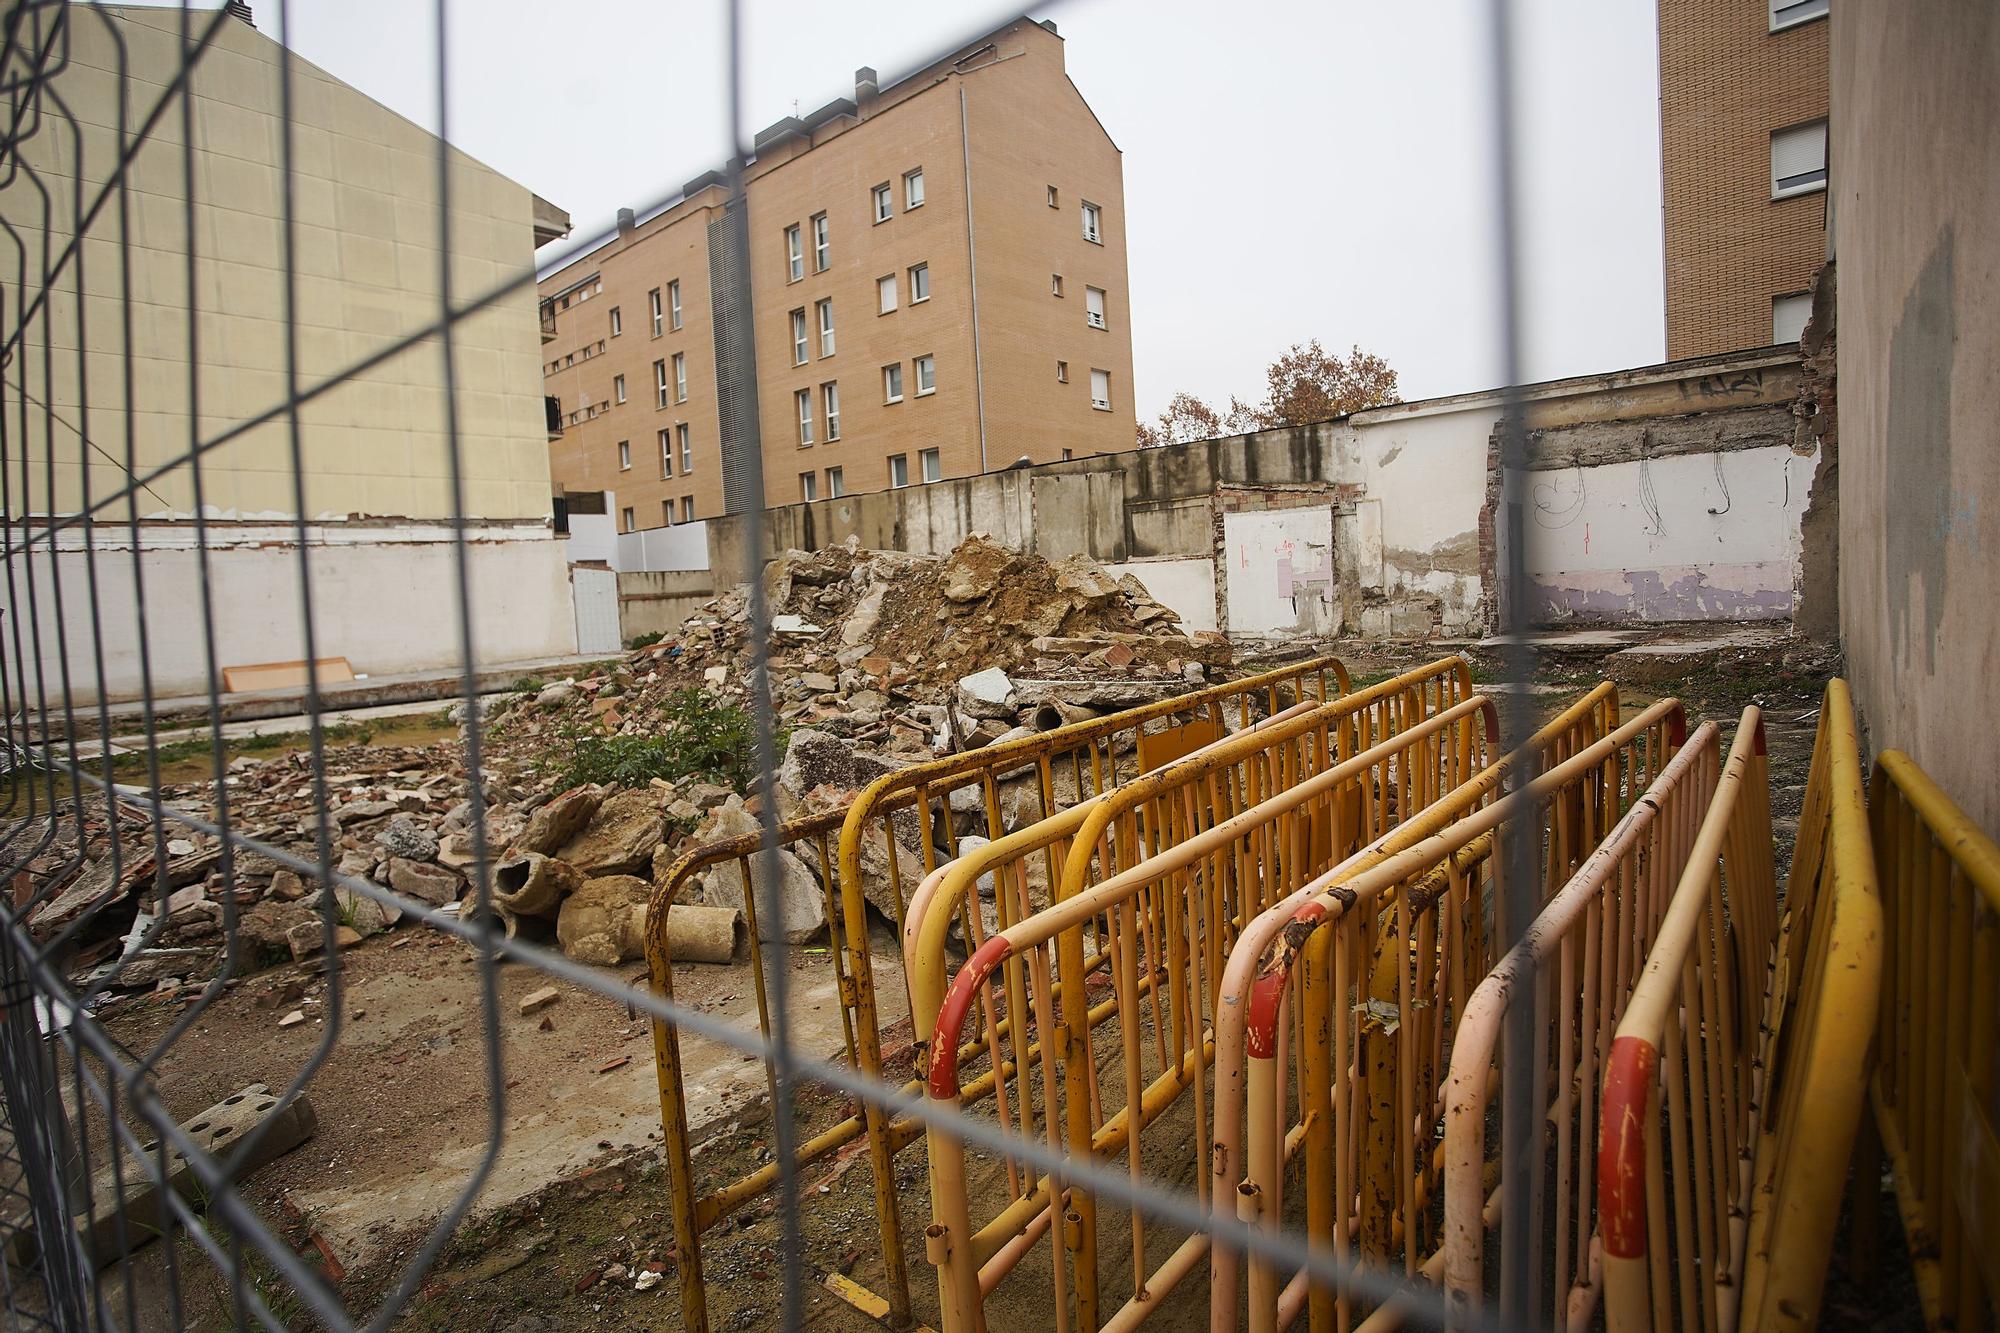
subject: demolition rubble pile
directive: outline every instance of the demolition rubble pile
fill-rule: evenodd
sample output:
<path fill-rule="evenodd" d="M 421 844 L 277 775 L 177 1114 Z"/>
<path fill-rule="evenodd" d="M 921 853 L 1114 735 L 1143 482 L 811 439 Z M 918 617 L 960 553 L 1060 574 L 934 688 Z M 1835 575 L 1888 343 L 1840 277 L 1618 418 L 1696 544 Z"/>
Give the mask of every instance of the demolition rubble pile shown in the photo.
<path fill-rule="evenodd" d="M 769 674 L 786 748 L 771 797 L 781 819 L 844 808 L 874 777 L 910 762 L 990 744 L 1198 688 L 1229 659 L 1219 635 L 1188 636 L 1131 575 L 1116 578 L 1086 557 L 1051 563 L 974 536 L 945 559 L 844 548 L 785 554 L 768 567 L 765 585 L 774 625 Z M 621 786 L 565 786 L 555 756 L 592 738 L 651 737 L 671 728 L 668 704 L 698 689 L 702 708 L 749 704 L 751 650 L 747 587 L 708 602 L 674 637 L 638 650 L 595 677 L 536 684 L 481 700 L 486 737 L 484 842 L 499 925 L 558 945 L 576 959 L 606 966 L 642 956 L 645 910 L 654 886 L 687 848 L 726 837 L 755 837 L 762 796 L 698 776 Z M 99 802 L 30 868 L 46 898 L 29 920 L 39 936 L 70 941 L 69 966 L 79 980 L 106 976 L 114 989 L 190 994 L 222 970 L 232 918 L 236 974 L 288 960 L 311 961 L 331 942 L 340 949 L 400 925 L 401 910 L 342 884 L 324 885 L 271 858 L 190 830 L 159 847 L 140 819 L 121 814 L 116 858 L 107 812 Z M 223 781 L 232 829 L 310 862 L 318 861 L 322 791 L 331 859 L 342 877 L 371 881 L 420 906 L 467 918 L 476 908 L 477 849 L 459 742 L 420 747 L 355 745 L 330 748 L 322 784 L 304 754 L 232 762 Z M 668 921 L 675 958 L 726 963 L 742 943 L 743 874 L 731 861 L 683 883 Z M 780 929 L 801 943 L 823 932 L 826 867 L 811 850 L 779 853 Z M 162 788 L 166 802 L 210 821 L 220 814 L 216 786 L 206 780 Z M 870 900 L 892 920 L 886 847 L 870 842 L 863 863 Z M 960 851 L 985 823 L 975 802 L 953 798 Z M 1008 827 L 1036 818 L 1031 792 L 1001 791 Z M 905 869 L 923 863 L 914 817 L 895 829 Z"/>

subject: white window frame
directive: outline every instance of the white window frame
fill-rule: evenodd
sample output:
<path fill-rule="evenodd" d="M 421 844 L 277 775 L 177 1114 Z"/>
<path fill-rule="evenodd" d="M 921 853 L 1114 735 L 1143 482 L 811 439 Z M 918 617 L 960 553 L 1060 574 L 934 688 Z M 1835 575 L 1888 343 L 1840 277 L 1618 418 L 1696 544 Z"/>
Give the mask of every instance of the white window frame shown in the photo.
<path fill-rule="evenodd" d="M 942 479 L 940 450 L 936 448 L 921 450 L 919 455 L 920 473 L 924 484 L 932 484 Z"/>
<path fill-rule="evenodd" d="M 809 359 L 809 326 L 805 309 L 799 308 L 790 312 L 791 327 L 794 353 L 794 365 L 804 365 Z"/>
<path fill-rule="evenodd" d="M 614 377 L 614 394 L 615 400 L 619 405 L 627 402 L 627 390 L 626 377 L 622 374 Z"/>
<path fill-rule="evenodd" d="M 661 462 L 661 479 L 670 479 L 674 474 L 674 453 L 673 428 L 662 428 L 657 432 Z"/>
<path fill-rule="evenodd" d="M 622 316 L 620 307 L 613 307 L 609 313 L 610 336 L 615 338 L 622 335 Z"/>
<path fill-rule="evenodd" d="M 624 526 L 623 530 L 628 533 L 636 531 L 636 520 L 634 507 L 628 506 L 622 509 L 621 514 Z"/>
<path fill-rule="evenodd" d="M 669 405 L 668 390 L 667 367 L 665 359 L 661 359 L 654 362 L 656 382 L 656 407 L 662 409 Z"/>
<path fill-rule="evenodd" d="M 896 274 L 889 274 L 878 279 L 878 315 L 885 315 L 897 311 L 899 295 Z"/>
<path fill-rule="evenodd" d="M 1111 411 L 1110 388 L 1110 371 L 1092 367 L 1090 374 L 1091 405 L 1094 410 Z M 1100 381 L 1103 387 L 1103 397 L 1099 396 Z"/>
<path fill-rule="evenodd" d="M 1094 244 L 1102 244 L 1102 210 L 1100 206 L 1085 200 L 1081 206 L 1080 213 L 1082 220 L 1082 233 L 1085 240 Z"/>
<path fill-rule="evenodd" d="M 1106 317 L 1106 292 L 1102 289 L 1086 286 L 1086 319 L 1088 326 L 1095 329 L 1104 330 L 1108 328 Z"/>
<path fill-rule="evenodd" d="M 813 216 L 810 220 L 813 228 L 813 241 L 814 271 L 821 274 L 830 268 L 830 222 L 827 214 L 823 212 Z"/>
<path fill-rule="evenodd" d="M 821 385 L 822 405 L 826 441 L 831 442 L 840 440 L 840 407 L 837 381 L 829 381 Z"/>
<path fill-rule="evenodd" d="M 923 206 L 925 198 L 924 170 L 920 167 L 905 173 L 903 177 L 904 185 L 904 211 L 909 211 Z"/>
<path fill-rule="evenodd" d="M 817 476 L 816 471 L 808 471 L 799 474 L 801 502 L 812 502 L 816 500 Z"/>
<path fill-rule="evenodd" d="M 1775 200 L 1824 191 L 1828 181 L 1828 147 L 1827 138 L 1828 122 L 1823 118 L 1772 132 L 1770 136 L 1771 170 L 1771 198 Z M 1819 151 L 1818 166 L 1802 172 L 1792 172 L 1783 177 L 1779 175 L 1780 140 L 1796 141 L 1817 133 Z"/>
<path fill-rule="evenodd" d="M 888 457 L 890 484 L 892 489 L 908 488 L 909 483 L 908 460 L 906 454 L 895 454 Z"/>
<path fill-rule="evenodd" d="M 681 498 L 681 520 L 683 524 L 695 521 L 694 500 L 693 495 L 686 495 Z"/>
<path fill-rule="evenodd" d="M 813 428 L 813 395 L 811 389 L 801 389 L 794 392 L 798 436 L 797 440 L 799 447 L 809 447 L 814 443 Z"/>
<path fill-rule="evenodd" d="M 619 463 L 619 470 L 628 472 L 632 467 L 630 445 L 629 440 L 620 440 L 617 447 Z"/>
<path fill-rule="evenodd" d="M 882 370 L 885 404 L 901 403 L 904 399 L 902 366 L 901 361 L 884 366 Z"/>
<path fill-rule="evenodd" d="M 1772 298 L 1773 331 L 1772 338 L 1773 345 L 1787 345 L 1798 342 L 1802 338 L 1805 325 L 1810 318 L 1811 296 L 1809 291 L 1774 294 Z M 1789 333 L 1779 325 L 1781 306 L 1788 314 L 1796 313 L 1797 332 Z"/>
<path fill-rule="evenodd" d="M 660 289 L 653 289 L 649 294 L 649 303 L 652 337 L 662 336 L 663 328 L 662 294 Z"/>
<path fill-rule="evenodd" d="M 675 388 L 676 402 L 686 402 L 688 397 L 685 353 L 675 352 L 672 358 L 673 377 Z"/>
<path fill-rule="evenodd" d="M 1058 383 L 1068 383 L 1068 364 L 1066 360 L 1058 359 L 1056 363 L 1056 378 Z"/>
<path fill-rule="evenodd" d="M 1053 209 L 1060 207 L 1058 186 L 1051 184 L 1047 186 L 1047 206 Z"/>
<path fill-rule="evenodd" d="M 819 356 L 822 360 L 835 354 L 836 344 L 832 297 L 827 297 L 817 301 L 815 307 L 819 338 Z"/>
<path fill-rule="evenodd" d="M 675 521 L 674 500 L 670 497 L 662 499 L 662 510 L 663 526 L 673 526 Z"/>
<path fill-rule="evenodd" d="M 930 300 L 930 287 L 928 275 L 928 263 L 924 262 L 911 266 L 908 271 L 909 283 L 911 295 L 910 304 L 915 305 Z"/>
<path fill-rule="evenodd" d="M 679 279 L 668 282 L 669 327 L 674 331 L 680 330 L 684 327 Z"/>
<path fill-rule="evenodd" d="M 801 228 L 799 224 L 792 224 L 785 229 L 785 233 L 788 269 L 788 282 L 796 282 L 802 280 L 804 273 L 804 257 Z"/>
<path fill-rule="evenodd" d="M 936 391 L 935 354 L 925 354 L 915 358 L 912 363 L 916 397 L 928 396 Z"/>
<path fill-rule="evenodd" d="M 1769 31 L 1774 33 L 1827 16 L 1830 10 L 1830 0 L 1768 0 L 1769 20 Z"/>
<path fill-rule="evenodd" d="M 683 476 L 689 475 L 692 470 L 691 430 L 688 423 L 678 423 L 675 429 L 680 458 L 680 471 Z"/>
<path fill-rule="evenodd" d="M 837 466 L 826 469 L 829 498 L 839 498 L 845 494 L 843 469 Z"/>
<path fill-rule="evenodd" d="M 893 188 L 889 182 L 883 182 L 871 188 L 871 207 L 873 222 L 878 224 L 888 221 L 894 214 Z"/>

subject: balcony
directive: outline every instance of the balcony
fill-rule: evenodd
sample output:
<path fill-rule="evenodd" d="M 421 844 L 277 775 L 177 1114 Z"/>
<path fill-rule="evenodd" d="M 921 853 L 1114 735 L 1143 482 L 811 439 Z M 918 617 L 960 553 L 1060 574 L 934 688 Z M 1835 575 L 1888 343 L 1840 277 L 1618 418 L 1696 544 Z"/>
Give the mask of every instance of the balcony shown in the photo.
<path fill-rule="evenodd" d="M 557 332 L 555 303 L 552 299 L 543 299 L 539 306 L 541 335 L 541 341 L 545 344 L 555 339 Z"/>
<path fill-rule="evenodd" d="M 555 396 L 545 395 L 545 409 L 547 437 L 551 441 L 561 438 L 564 433 L 564 420 L 559 398 Z"/>

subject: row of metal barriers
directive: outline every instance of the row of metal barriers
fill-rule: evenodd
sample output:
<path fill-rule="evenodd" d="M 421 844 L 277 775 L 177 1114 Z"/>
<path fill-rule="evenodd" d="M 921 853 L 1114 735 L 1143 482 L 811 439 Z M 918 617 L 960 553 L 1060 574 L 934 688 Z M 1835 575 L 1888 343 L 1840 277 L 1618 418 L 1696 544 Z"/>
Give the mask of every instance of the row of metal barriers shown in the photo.
<path fill-rule="evenodd" d="M 1979 1172 L 1993 1120 L 1993 996 L 1966 999 L 1992 972 L 2000 858 L 1905 759 L 1889 753 L 1877 768 L 1876 845 L 1898 858 L 1878 876 L 1851 708 L 1841 681 L 1828 686 L 1788 883 L 1778 886 L 1761 715 L 1746 709 L 1730 742 L 1667 698 L 1625 716 L 1608 682 L 1557 711 L 1516 755 L 1500 753 L 1496 708 L 1455 656 L 1356 691 L 1332 658 L 886 775 L 847 808 L 779 830 L 825 883 L 849 1064 L 877 1078 L 908 1067 L 937 1116 L 893 1118 L 865 1104 L 800 1147 L 802 1164 L 866 1146 L 874 1181 L 880 1292 L 838 1277 L 835 1290 L 899 1327 L 914 1322 L 899 1154 L 924 1142 L 930 1221 L 920 1231 L 946 1333 L 1017 1324 L 1024 1309 L 1062 1330 L 1132 1329 L 1170 1305 L 1184 1324 L 1204 1272 L 1210 1328 L 1396 1328 L 1430 1292 L 1448 1323 L 1631 1328 L 1811 1327 L 1819 1304 L 1850 1153 L 1875 1088 L 1861 1161 L 1878 1140 L 1891 1157 L 1929 1315 L 1973 1328 L 2000 1286 L 1981 1254 Z M 701 1236 L 777 1183 L 777 1166 L 715 1182 L 696 1172 L 676 1033 L 655 1028 L 685 1323 L 705 1328 Z M 1296 1237 L 1327 1264 L 1276 1264 L 1265 1247 L 1228 1243 L 1229 1227 L 1171 1227 L 1090 1187 L 1086 1164 L 1191 1193 L 1210 1217 Z M 664 913 L 692 876 L 756 852 L 751 837 L 691 851 L 664 878 L 651 917 L 653 981 L 671 992 Z M 902 956 L 901 995 L 876 987 L 868 933 L 870 902 L 894 912 Z M 1504 877 L 1531 866 L 1539 916 L 1509 949 L 1495 920 Z M 955 1115 L 975 1116 L 1040 1152 L 988 1151 L 953 1130 Z M 1530 1201 L 1525 1224 L 1501 1227 L 1502 1199 Z M 1502 1070 L 1533 1085 L 1503 1098 Z"/>

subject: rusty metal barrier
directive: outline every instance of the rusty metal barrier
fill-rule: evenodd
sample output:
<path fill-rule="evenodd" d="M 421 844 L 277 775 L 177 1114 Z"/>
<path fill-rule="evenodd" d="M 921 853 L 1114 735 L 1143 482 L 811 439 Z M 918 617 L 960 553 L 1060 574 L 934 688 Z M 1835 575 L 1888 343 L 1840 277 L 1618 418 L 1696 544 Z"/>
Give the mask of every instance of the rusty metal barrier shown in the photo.
<path fill-rule="evenodd" d="M 1975 1329 L 2000 1327 L 2000 1111 L 1995 1066 L 2000 1027 L 2000 851 L 1906 753 L 1889 749 L 1876 757 L 1869 801 L 1876 864 L 1887 934 L 1878 1061 L 1870 1090 L 1872 1115 L 1862 1128 L 1854 1177 L 1864 1188 L 1879 1175 L 1880 1151 L 1887 1150 L 1925 1319 L 1930 1328 Z M 1872 1266 L 1873 1236 L 1857 1207 L 1854 1228 L 1865 1266 Z"/>
<path fill-rule="evenodd" d="M 1768 791 L 1762 754 L 1740 734 L 1694 850 L 1614 1040 L 1603 1093 L 1597 1174 L 1607 1325 L 1616 1333 L 1639 1329 L 1804 1329 L 1814 1326 L 1840 1203 L 1847 1163 L 1860 1114 L 1879 1000 L 1881 925 L 1852 712 L 1844 682 L 1833 680 L 1826 689 L 1782 921 L 1769 871 Z"/>
<path fill-rule="evenodd" d="M 1307 1244 L 1381 1272 L 1401 1253 L 1404 1275 L 1414 1279 L 1433 1236 L 1441 1164 L 1436 1140 L 1443 1127 L 1442 1077 L 1453 1023 L 1493 959 L 1489 906 L 1499 887 L 1501 838 L 1523 828 L 1538 840 L 1543 899 L 1563 885 L 1685 741 L 1685 719 L 1678 701 L 1667 699 L 1564 757 L 1494 801 L 1511 766 L 1504 761 L 1252 922 L 1228 958 L 1217 1015 L 1216 1112 L 1211 1154 L 1211 1207 L 1275 1232 L 1286 1212 L 1285 1183 L 1294 1158 L 1302 1158 Z M 1253 1261 L 1241 1283 L 1236 1249 L 1218 1245 L 1211 1257 L 1211 1329 L 1235 1329 L 1243 1301 L 1251 1330 L 1284 1327 L 1306 1310 L 1315 1328 L 1347 1327 L 1357 1314 L 1353 1291 L 1280 1275 L 1268 1262 Z M 1365 1327 L 1393 1324 L 1396 1312 L 1382 1309 Z M 1296 1078 L 1295 1105 L 1285 1079 Z"/>
<path fill-rule="evenodd" d="M 1418 1269 L 1429 1281 L 1443 1277 L 1453 1328 L 1471 1327 L 1482 1313 L 1484 1298 L 1498 1294 L 1501 1309 L 1525 1309 L 1529 1326 L 1587 1329 L 1599 1302 L 1602 1255 L 1596 1219 L 1597 1096 L 1613 1035 L 1685 867 L 1690 866 L 1698 827 L 1709 808 L 1724 767 L 1717 726 L 1701 724 L 1626 814 L 1471 995 L 1456 1023 L 1447 1078 L 1443 1244 Z M 1525 1267 L 1502 1262 L 1501 1270 L 1550 1274 L 1553 1308 L 1545 1321 L 1539 1308 L 1544 1291 L 1488 1293 L 1483 1262 L 1491 1231 L 1499 1225 L 1500 1173 L 1527 1169 L 1539 1171 L 1552 1161 L 1553 1227 L 1545 1233 L 1538 1221 L 1502 1242 L 1529 1246 Z M 1489 1113 L 1504 1067 L 1498 1057 L 1505 1014 L 1515 1003 L 1532 1005 L 1538 1048 L 1534 1058 L 1511 1065 L 1533 1071 L 1533 1125 L 1512 1135 L 1495 1123 L 1495 1156 L 1489 1155 Z M 1762 724 L 1752 708 L 1738 727 L 1738 750 L 1747 750 Z M 1769 881 L 1769 839 L 1764 844 L 1765 883 Z M 1540 1256 L 1545 1237 L 1553 1246 L 1545 1264 Z M 1504 1148 L 1518 1144 L 1526 1150 L 1509 1157 Z M 1747 756 L 1732 752 L 1731 764 L 1747 763 Z"/>
<path fill-rule="evenodd" d="M 936 867 L 938 835 L 954 850 L 951 797 L 970 788 L 978 793 L 990 839 L 1005 835 L 999 789 L 1024 775 L 1033 778 L 1036 799 L 1028 812 L 1038 819 L 1092 797 L 1135 775 L 1300 703 L 1338 698 L 1350 691 L 1350 673 L 1336 657 L 1319 655 L 1260 674 L 1057 728 L 1038 735 L 909 766 L 877 778 L 847 807 L 783 822 L 777 841 L 816 869 L 826 893 L 830 964 L 841 1005 L 845 1062 L 875 1078 L 883 1075 L 884 1029 L 868 940 L 867 909 L 876 898 L 891 907 L 900 933 L 910 885 Z M 700 1237 L 730 1214 L 776 1188 L 782 1167 L 775 1161 L 739 1178 L 705 1185 L 696 1173 L 678 1035 L 670 1026 L 653 1024 L 683 1323 L 690 1333 L 708 1328 Z M 909 1320 L 909 1290 L 893 1167 L 893 1154 L 922 1135 L 915 1121 L 893 1122 L 871 1102 L 797 1145 L 797 1165 L 824 1160 L 864 1136 L 868 1141 L 883 1272 L 880 1297 L 850 1282 L 838 1293 L 865 1305 L 882 1303 L 898 1325 Z M 652 989 L 664 998 L 673 999 L 673 967 L 666 948 L 666 916 L 671 905 L 691 878 L 729 866 L 749 885 L 761 837 L 749 834 L 690 848 L 656 882 L 647 913 L 646 951 Z M 759 1026 L 768 1039 L 771 1022 L 753 894 L 745 893 Z M 880 846 L 877 864 L 864 864 L 871 837 Z"/>
<path fill-rule="evenodd" d="M 1053 829 L 946 869 L 925 922 L 918 957 L 937 960 L 954 911 L 981 877 L 998 871 L 1022 907 L 1020 859 L 1038 841 L 1069 840 L 1063 891 L 1049 908 L 1013 919 L 978 947 L 946 991 L 942 966 L 915 969 L 917 1012 L 939 1011 L 930 1055 L 929 1096 L 962 1104 L 960 1065 L 983 1048 L 958 1040 L 977 1005 L 990 1025 L 1001 1010 L 990 989 L 998 981 L 1008 1014 L 1032 1014 L 1040 1034 L 1041 1115 L 1034 1105 L 1033 1067 L 987 1042 L 992 1064 L 981 1080 L 1015 1074 L 1022 1134 L 1041 1133 L 1073 1157 L 1126 1158 L 1128 1172 L 1141 1176 L 1141 1137 L 1185 1092 L 1195 1088 L 1196 1121 L 1203 1121 L 1200 1085 L 1213 1052 L 1205 1019 L 1223 952 L 1238 923 L 1280 883 L 1302 883 L 1352 842 L 1344 813 L 1359 810 L 1371 831 L 1478 769 L 1493 720 L 1491 702 L 1475 695 L 1392 732 L 1389 738 L 1204 826 L 1201 810 L 1213 801 L 1226 758 L 1210 751 L 1120 789 Z M 1068 1271 L 1074 1269 L 1078 1325 L 1096 1328 L 1095 1200 L 1088 1192 L 1045 1177 L 1029 1185 L 1009 1175 L 1008 1203 L 981 1228 L 972 1227 L 963 1144 L 955 1135 L 931 1134 L 934 1224 L 930 1233 L 947 1329 L 983 1328 L 982 1300 L 1061 1215 L 1064 1256 L 1052 1260 L 1058 1327 L 1068 1326 Z M 1095 1078 L 1093 1032 L 1115 1016 L 1125 1077 L 1122 1103 Z M 1106 856 L 1105 847 L 1123 837 L 1126 868 L 1082 889 L 1069 867 Z M 1099 968 L 1109 969 L 1112 997 L 1092 1007 L 1087 984 Z M 1204 1175 L 1196 1136 L 1182 1166 L 1199 1185 Z M 1144 1235 L 1134 1219 L 1134 1263 L 1144 1272 Z M 1080 828 L 1122 831 L 1088 841 Z M 1152 817 L 1142 830 L 1132 817 L 1148 811 Z M 1140 861 L 1139 847 L 1160 849 Z M 1407 801 L 1388 799 L 1399 785 Z M 1085 953 L 1093 929 L 1098 948 Z"/>

